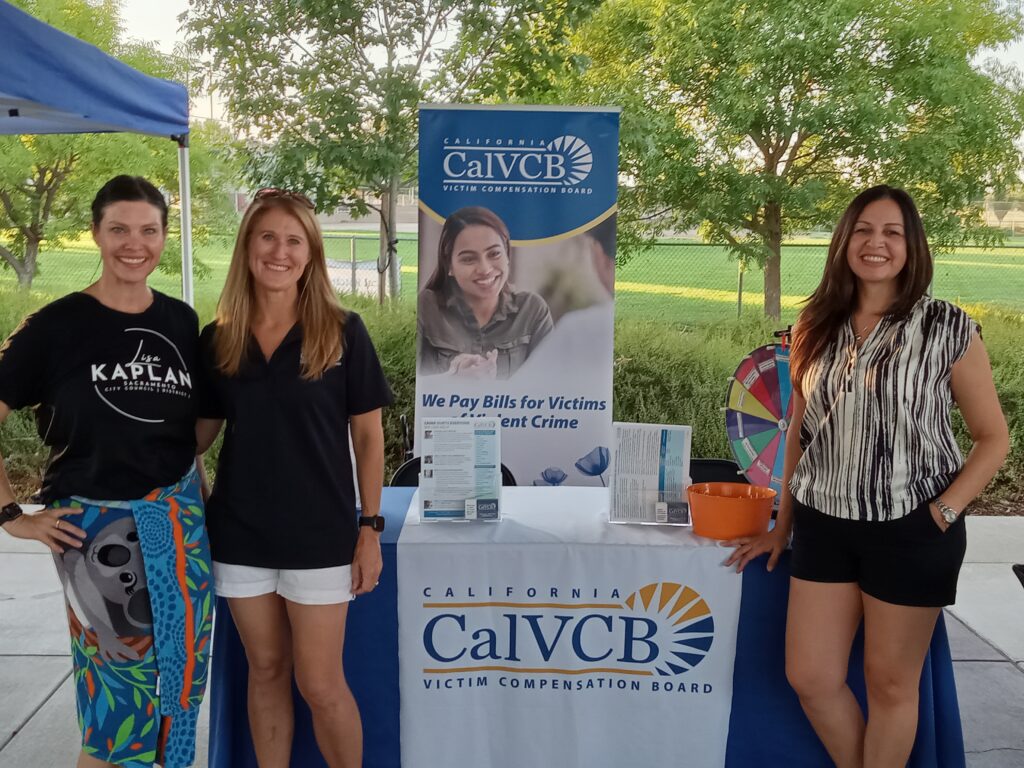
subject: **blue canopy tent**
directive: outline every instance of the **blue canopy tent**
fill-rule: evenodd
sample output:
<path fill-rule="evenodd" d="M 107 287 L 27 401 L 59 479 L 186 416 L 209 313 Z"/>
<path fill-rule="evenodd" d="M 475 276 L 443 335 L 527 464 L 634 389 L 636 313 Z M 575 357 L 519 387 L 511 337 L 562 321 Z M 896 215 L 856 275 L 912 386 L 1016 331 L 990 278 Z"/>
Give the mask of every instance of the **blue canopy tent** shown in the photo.
<path fill-rule="evenodd" d="M 165 137 L 178 143 L 181 211 L 182 287 L 184 301 L 193 303 L 190 200 L 188 95 L 185 86 L 145 75 L 95 48 L 34 18 L 4 0 L 0 0 L 0 134 L 47 134 L 109 132 L 131 132 Z"/>

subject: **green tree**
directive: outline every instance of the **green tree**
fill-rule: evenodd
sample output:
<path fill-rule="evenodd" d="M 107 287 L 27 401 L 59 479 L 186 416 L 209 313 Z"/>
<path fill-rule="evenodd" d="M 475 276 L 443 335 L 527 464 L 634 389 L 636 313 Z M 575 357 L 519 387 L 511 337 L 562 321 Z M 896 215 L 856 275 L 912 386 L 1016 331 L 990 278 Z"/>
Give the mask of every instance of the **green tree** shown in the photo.
<path fill-rule="evenodd" d="M 573 35 L 601 4 L 603 0 L 520 0 L 516 14 L 506 14 L 500 34 L 495 35 L 487 22 L 490 7 L 476 9 L 479 19 L 468 15 L 463 21 L 462 32 L 456 44 L 444 52 L 445 66 L 454 71 L 473 71 L 473 76 L 467 84 L 467 95 L 473 100 L 502 103 L 512 102 L 538 104 L 562 102 L 562 84 L 581 71 L 587 59 L 571 47 Z"/>
<path fill-rule="evenodd" d="M 323 213 L 346 207 L 357 215 L 376 210 L 381 222 L 381 263 L 389 264 L 389 286 L 393 296 L 399 296 L 399 265 L 387 245 L 395 239 L 396 194 L 400 185 L 416 178 L 417 104 L 426 101 L 451 102 L 483 98 L 471 88 L 489 69 L 491 60 L 521 44 L 520 25 L 535 22 L 538 13 L 560 4 L 551 0 L 272 0 L 255 4 L 242 0 L 194 0 L 184 18 L 195 49 L 209 55 L 234 122 L 253 139 L 245 173 L 255 186 L 283 186 L 309 194 Z"/>
<path fill-rule="evenodd" d="M 108 179 L 120 173 L 146 176 L 165 191 L 172 206 L 179 206 L 177 151 L 168 139 L 127 134 L 86 134 L 74 135 L 0 136 L 0 263 L 16 272 L 20 288 L 29 288 L 37 272 L 40 246 L 56 248 L 81 236 L 90 223 L 90 203 L 97 189 Z M 117 0 L 95 3 L 84 0 L 15 0 L 15 4 L 43 21 L 116 56 L 122 61 L 150 75 L 178 79 L 182 62 L 165 56 L 146 43 L 122 43 L 122 31 Z M 233 185 L 234 165 L 230 151 L 231 139 L 222 129 L 210 124 L 193 130 L 191 143 L 194 217 L 196 240 L 201 243 L 211 230 L 223 230 L 236 220 L 226 193 Z M 180 218 L 176 209 L 172 218 L 172 238 L 160 268 L 170 272 L 180 271 L 180 254 L 175 247 Z"/>
<path fill-rule="evenodd" d="M 1019 71 L 976 62 L 982 49 L 1015 39 L 1022 31 L 1020 14 L 996 0 L 781 0 L 741 4 L 728 0 L 608 0 L 574 39 L 574 51 L 589 58 L 588 67 L 566 90 L 575 98 L 623 105 L 622 157 L 624 225 L 640 223 L 647 237 L 670 227 L 699 227 L 704 237 L 726 241 L 737 258 L 764 266 L 766 316 L 779 318 L 781 243 L 788 233 L 833 223 L 856 190 L 881 182 L 904 186 L 916 197 L 934 245 L 947 248 L 969 239 L 991 240 L 996 234 L 982 225 L 978 200 L 1016 179 L 1022 162 L 1015 144 L 1024 127 Z"/>

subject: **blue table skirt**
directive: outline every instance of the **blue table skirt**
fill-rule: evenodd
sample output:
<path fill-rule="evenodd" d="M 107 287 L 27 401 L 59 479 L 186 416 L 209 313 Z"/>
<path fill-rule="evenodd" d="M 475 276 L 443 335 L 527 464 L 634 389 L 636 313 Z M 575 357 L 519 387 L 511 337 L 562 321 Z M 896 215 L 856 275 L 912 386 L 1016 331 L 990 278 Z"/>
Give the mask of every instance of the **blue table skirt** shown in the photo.
<path fill-rule="evenodd" d="M 744 570 L 726 768 L 820 768 L 831 763 L 804 715 L 784 673 L 784 644 L 789 568 L 788 552 L 773 573 L 766 573 L 763 557 Z M 344 669 L 362 714 L 364 733 L 364 767 L 369 768 L 400 768 L 400 748 L 396 542 L 414 489 L 386 488 L 382 503 L 389 525 L 382 537 L 384 567 L 377 590 L 356 600 L 350 608 L 344 653 Z M 209 764 L 211 768 L 258 768 L 251 742 L 246 710 L 247 666 L 243 650 L 225 601 L 218 599 L 210 694 L 211 717 Z M 909 767 L 914 768 L 965 768 L 961 725 L 947 635 L 941 616 L 922 673 L 919 730 Z M 305 768 L 327 768 L 316 747 L 309 711 L 296 690 L 294 694 L 296 722 L 291 764 Z M 849 683 L 864 706 L 863 645 L 860 635 L 853 646 Z"/>

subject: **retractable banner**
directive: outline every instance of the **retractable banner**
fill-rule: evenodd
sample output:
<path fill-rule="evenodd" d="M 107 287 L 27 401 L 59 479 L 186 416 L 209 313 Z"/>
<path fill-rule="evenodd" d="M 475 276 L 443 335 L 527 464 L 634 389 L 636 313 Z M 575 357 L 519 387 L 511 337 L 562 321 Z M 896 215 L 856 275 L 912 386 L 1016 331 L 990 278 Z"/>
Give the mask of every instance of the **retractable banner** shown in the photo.
<path fill-rule="evenodd" d="M 611 441 L 615 241 L 619 113 L 614 108 L 431 105 L 420 109 L 418 316 L 416 418 L 453 416 L 498 418 L 501 425 L 503 461 L 521 485 L 606 485 Z"/>

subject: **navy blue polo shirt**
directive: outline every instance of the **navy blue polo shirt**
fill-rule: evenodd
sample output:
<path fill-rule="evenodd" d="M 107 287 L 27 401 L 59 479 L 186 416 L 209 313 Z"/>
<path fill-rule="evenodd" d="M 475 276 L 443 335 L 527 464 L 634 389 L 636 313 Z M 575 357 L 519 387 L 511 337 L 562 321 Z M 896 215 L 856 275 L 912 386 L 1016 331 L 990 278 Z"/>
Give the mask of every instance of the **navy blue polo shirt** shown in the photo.
<path fill-rule="evenodd" d="M 213 559 L 224 563 L 279 569 L 312 569 L 351 564 L 358 532 L 348 430 L 349 418 L 390 404 L 393 398 L 365 325 L 355 312 L 345 313 L 342 359 L 313 382 L 300 377 L 301 325 L 292 328 L 268 361 L 252 337 L 239 374 L 228 378 L 214 367 L 214 322 L 204 328 L 200 339 L 205 381 L 200 409 L 203 417 L 227 420 L 213 491 L 207 505 L 207 521 Z"/>

